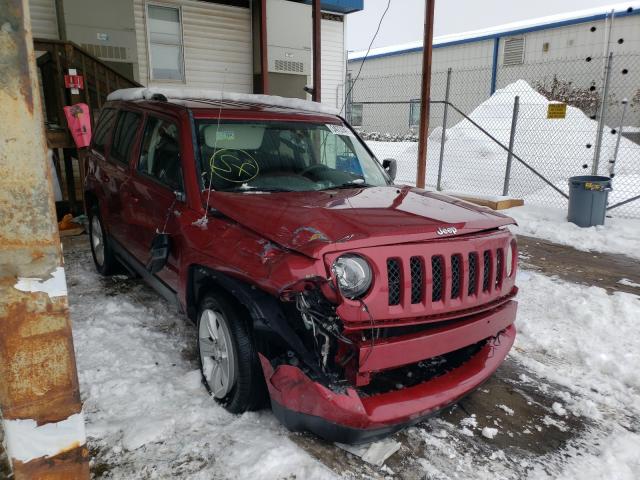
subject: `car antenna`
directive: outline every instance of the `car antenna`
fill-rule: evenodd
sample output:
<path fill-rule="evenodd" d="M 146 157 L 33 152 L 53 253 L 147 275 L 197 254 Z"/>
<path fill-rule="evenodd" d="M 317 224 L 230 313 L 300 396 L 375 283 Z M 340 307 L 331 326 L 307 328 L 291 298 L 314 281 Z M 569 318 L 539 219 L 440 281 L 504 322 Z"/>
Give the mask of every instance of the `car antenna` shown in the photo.
<path fill-rule="evenodd" d="M 223 76 L 222 88 L 220 98 L 215 135 L 213 154 L 209 160 L 209 177 L 207 199 L 204 213 L 202 217 L 194 222 L 193 223 L 194 226 L 198 226 L 202 228 L 206 227 L 208 223 L 208 217 L 211 191 L 213 174 L 213 170 L 212 166 L 214 158 L 217 152 L 217 148 L 218 132 L 220 124 L 222 105 L 222 101 L 224 98 L 225 85 L 227 69 L 225 69 Z"/>

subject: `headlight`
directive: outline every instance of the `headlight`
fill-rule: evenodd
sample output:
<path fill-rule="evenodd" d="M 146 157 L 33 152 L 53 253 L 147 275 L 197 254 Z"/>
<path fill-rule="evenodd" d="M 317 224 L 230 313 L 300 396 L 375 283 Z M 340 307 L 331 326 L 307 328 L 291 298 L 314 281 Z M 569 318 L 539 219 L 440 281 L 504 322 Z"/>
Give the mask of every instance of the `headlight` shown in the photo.
<path fill-rule="evenodd" d="M 372 271 L 370 266 L 366 260 L 358 255 L 350 254 L 340 256 L 333 264 L 332 269 L 336 279 L 339 289 L 344 296 L 350 299 L 356 299 L 363 296 L 368 290 L 372 282 Z"/>
<path fill-rule="evenodd" d="M 510 277 L 512 273 L 513 269 L 513 242 L 511 242 L 508 247 L 507 249 L 506 258 L 506 273 L 507 277 Z"/>

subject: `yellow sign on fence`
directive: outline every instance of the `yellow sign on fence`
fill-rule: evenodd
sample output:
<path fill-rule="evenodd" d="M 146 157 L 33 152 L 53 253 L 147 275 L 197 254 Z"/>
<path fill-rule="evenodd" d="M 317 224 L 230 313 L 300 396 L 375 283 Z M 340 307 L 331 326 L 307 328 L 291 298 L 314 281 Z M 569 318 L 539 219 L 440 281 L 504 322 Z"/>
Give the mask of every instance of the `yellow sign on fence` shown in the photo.
<path fill-rule="evenodd" d="M 566 116 L 567 104 L 563 103 L 549 103 L 547 111 L 547 119 L 564 119 Z"/>

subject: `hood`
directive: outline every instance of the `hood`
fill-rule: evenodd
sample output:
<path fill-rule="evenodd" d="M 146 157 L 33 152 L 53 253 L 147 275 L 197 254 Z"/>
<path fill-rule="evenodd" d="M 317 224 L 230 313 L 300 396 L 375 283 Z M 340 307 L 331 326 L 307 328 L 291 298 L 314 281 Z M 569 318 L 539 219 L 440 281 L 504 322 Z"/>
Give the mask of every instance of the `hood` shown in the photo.
<path fill-rule="evenodd" d="M 438 193 L 411 187 L 377 187 L 305 192 L 267 193 L 237 193 L 211 192 L 210 205 L 221 213 L 266 238 L 282 246 L 314 258 L 321 258 L 323 254 L 333 251 L 379 245 L 407 243 L 468 234 L 516 223 L 510 217 L 479 206 Z"/>

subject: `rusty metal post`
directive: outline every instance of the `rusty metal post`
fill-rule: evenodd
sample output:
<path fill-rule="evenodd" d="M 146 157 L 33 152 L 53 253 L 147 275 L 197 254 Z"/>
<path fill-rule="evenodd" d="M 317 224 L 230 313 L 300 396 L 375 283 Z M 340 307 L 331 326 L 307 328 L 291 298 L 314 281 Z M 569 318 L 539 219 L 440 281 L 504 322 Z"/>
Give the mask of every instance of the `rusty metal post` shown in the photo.
<path fill-rule="evenodd" d="M 423 189 L 425 185 L 426 175 L 427 148 L 430 105 L 430 90 L 431 76 L 432 54 L 434 13 L 435 0 L 426 0 L 425 13 L 422 68 L 422 79 L 419 134 L 418 159 L 416 186 Z"/>
<path fill-rule="evenodd" d="M 269 77 L 268 54 L 268 48 L 267 37 L 268 33 L 267 26 L 267 13 L 266 0 L 260 0 L 260 27 L 259 42 L 260 60 L 261 78 L 260 76 L 261 84 L 261 93 L 267 95 L 269 94 Z"/>
<path fill-rule="evenodd" d="M 60 243 L 56 222 L 50 170 L 47 155 L 41 102 L 37 79 L 27 0 L 0 0 L 0 117 L 2 124 L 0 131 L 0 274 L 0 406 L 5 445 L 16 480 L 37 478 L 74 480 L 88 478 L 89 470 L 83 417 L 79 392 Z"/>
<path fill-rule="evenodd" d="M 321 13 L 320 0 L 313 0 L 312 5 L 312 21 L 313 25 L 312 34 L 313 64 L 313 89 L 312 100 L 316 102 L 321 102 Z"/>

